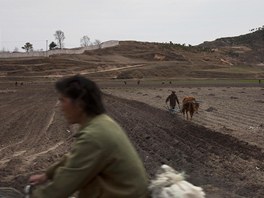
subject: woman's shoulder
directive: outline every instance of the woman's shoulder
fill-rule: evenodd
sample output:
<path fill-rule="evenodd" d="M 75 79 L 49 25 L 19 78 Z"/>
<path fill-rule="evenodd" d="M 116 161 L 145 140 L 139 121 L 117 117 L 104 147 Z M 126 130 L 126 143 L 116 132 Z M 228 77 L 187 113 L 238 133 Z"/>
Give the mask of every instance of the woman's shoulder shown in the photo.
<path fill-rule="evenodd" d="M 93 138 L 98 139 L 101 141 L 105 140 L 105 141 L 109 142 L 109 140 L 116 137 L 117 136 L 122 134 L 123 132 L 123 130 L 116 121 L 106 114 L 101 114 L 93 119 L 89 124 L 80 131 L 84 136 L 89 136 Z"/>

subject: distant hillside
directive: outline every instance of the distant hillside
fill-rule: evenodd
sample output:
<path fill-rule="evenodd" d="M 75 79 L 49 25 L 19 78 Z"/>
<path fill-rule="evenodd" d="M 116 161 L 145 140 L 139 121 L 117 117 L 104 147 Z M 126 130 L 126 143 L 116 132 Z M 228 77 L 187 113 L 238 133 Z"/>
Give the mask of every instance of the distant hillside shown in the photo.
<path fill-rule="evenodd" d="M 242 62 L 242 63 L 255 64 L 259 64 L 264 63 L 264 28 L 262 27 L 255 31 L 247 34 L 234 37 L 229 37 L 216 39 L 215 41 L 209 42 L 205 42 L 199 45 L 199 47 L 203 47 L 221 51 L 225 54 L 232 58 Z"/>
<path fill-rule="evenodd" d="M 238 37 L 219 39 L 213 42 L 207 42 L 198 46 L 188 46 L 170 43 L 157 43 L 130 41 L 120 41 L 119 45 L 112 47 L 86 51 L 82 54 L 73 54 L 55 55 L 48 57 L 36 58 L 38 57 L 0 59 L 0 79 L 15 80 L 52 80 L 66 75 L 81 74 L 86 75 L 92 78 L 117 79 L 192 79 L 228 78 L 231 79 L 264 79 L 264 66 L 260 64 L 264 57 L 262 53 L 264 49 L 256 46 L 260 43 L 251 41 L 254 34 L 256 38 L 261 39 L 260 32 L 255 32 L 250 34 Z"/>

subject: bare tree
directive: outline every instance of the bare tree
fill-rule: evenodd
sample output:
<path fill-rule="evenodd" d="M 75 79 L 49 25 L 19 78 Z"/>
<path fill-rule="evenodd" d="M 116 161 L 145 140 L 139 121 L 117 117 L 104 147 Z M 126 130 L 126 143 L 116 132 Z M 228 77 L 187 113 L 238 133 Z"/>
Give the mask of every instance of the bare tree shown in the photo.
<path fill-rule="evenodd" d="M 86 47 L 90 45 L 91 43 L 90 38 L 86 35 L 84 36 L 80 39 L 80 42 L 82 47 Z"/>
<path fill-rule="evenodd" d="M 94 45 L 98 46 L 99 50 L 102 46 L 102 42 L 100 40 L 96 39 L 94 43 Z"/>
<path fill-rule="evenodd" d="M 29 42 L 25 43 L 25 45 L 21 48 L 24 49 L 26 52 L 33 51 L 33 45 L 30 43 Z"/>
<path fill-rule="evenodd" d="M 65 38 L 64 33 L 63 31 L 59 30 L 57 30 L 54 35 L 55 36 L 55 40 L 57 40 L 57 44 L 60 49 L 62 49 L 64 45 L 64 43 L 63 43 Z"/>

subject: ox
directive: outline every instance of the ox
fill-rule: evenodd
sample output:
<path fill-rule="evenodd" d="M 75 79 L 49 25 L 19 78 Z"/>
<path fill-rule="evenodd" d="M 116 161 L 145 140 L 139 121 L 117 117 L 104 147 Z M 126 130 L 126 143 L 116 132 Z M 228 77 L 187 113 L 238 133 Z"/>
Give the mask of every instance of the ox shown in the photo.
<path fill-rule="evenodd" d="M 191 96 L 185 96 L 183 99 L 182 104 L 184 104 L 188 102 L 196 102 L 196 101 L 195 97 Z"/>
<path fill-rule="evenodd" d="M 191 121 L 194 113 L 194 112 L 198 113 L 199 105 L 199 104 L 194 97 L 190 96 L 186 96 L 186 98 L 185 96 L 182 102 L 182 106 L 181 113 L 182 111 L 184 118 L 186 114 L 186 119 L 189 120 L 189 117 L 188 112 L 190 115 L 190 119 Z"/>

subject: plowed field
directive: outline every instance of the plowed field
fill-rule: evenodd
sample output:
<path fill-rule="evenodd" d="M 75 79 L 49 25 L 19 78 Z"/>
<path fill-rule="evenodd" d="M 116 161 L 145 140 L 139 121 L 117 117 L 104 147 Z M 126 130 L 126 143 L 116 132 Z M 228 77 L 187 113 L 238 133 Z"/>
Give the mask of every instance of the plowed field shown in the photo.
<path fill-rule="evenodd" d="M 201 102 L 201 108 L 199 114 L 195 114 L 192 122 L 184 120 L 180 114 L 172 115 L 167 112 L 164 107 L 164 100 L 169 93 L 167 88 L 118 88 L 102 87 L 106 94 L 104 98 L 109 114 L 121 124 L 128 134 L 139 153 L 151 178 L 160 165 L 165 163 L 180 171 L 185 171 L 188 176 L 188 180 L 204 188 L 209 197 L 215 198 L 220 197 L 236 198 L 241 197 L 264 197 L 264 167 L 263 162 L 264 158 L 263 147 L 263 97 L 264 91 L 262 87 L 248 88 L 217 87 L 177 88 L 179 99 L 184 95 L 195 95 Z M 65 122 L 57 104 L 57 96 L 51 85 L 35 84 L 28 84 L 20 86 L 1 84 L 0 89 L 0 186 L 9 186 L 21 190 L 26 183 L 28 176 L 34 173 L 42 171 L 48 166 L 60 158 L 70 148 L 75 127 L 69 127 Z M 122 98 L 113 95 L 121 96 Z"/>

